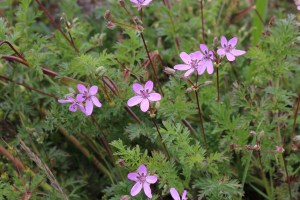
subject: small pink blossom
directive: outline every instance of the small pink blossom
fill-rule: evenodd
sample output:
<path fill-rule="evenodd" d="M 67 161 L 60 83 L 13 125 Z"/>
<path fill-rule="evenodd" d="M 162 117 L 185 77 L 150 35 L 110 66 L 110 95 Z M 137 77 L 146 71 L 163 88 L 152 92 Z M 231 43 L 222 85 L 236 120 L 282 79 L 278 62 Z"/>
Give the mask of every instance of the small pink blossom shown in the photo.
<path fill-rule="evenodd" d="M 196 52 L 189 54 L 185 53 L 187 52 L 182 52 L 181 51 L 180 56 L 182 60 L 185 64 L 179 64 L 174 66 L 174 69 L 178 70 L 183 71 L 187 70 L 184 75 L 186 77 L 187 77 L 192 74 L 192 73 L 196 71 L 199 75 L 201 74 L 200 71 L 200 63 L 203 58 L 203 54 L 199 51 L 196 51 Z"/>
<path fill-rule="evenodd" d="M 151 199 L 152 198 L 152 194 L 150 186 L 150 184 L 153 184 L 157 182 L 157 176 L 151 176 L 148 174 L 146 166 L 142 164 L 138 169 L 137 172 L 132 172 L 128 174 L 128 179 L 136 182 L 134 186 L 132 188 L 130 193 L 132 196 L 136 196 L 141 190 L 143 188 L 146 196 Z"/>
<path fill-rule="evenodd" d="M 234 61 L 235 59 L 235 57 L 240 56 L 246 53 L 246 51 L 241 50 L 237 50 L 236 47 L 238 40 L 238 38 L 236 37 L 234 37 L 228 41 L 227 40 L 225 36 L 222 36 L 221 39 L 221 48 L 218 49 L 217 53 L 222 57 L 226 55 L 226 57 L 228 60 L 229 61 Z"/>
<path fill-rule="evenodd" d="M 92 87 L 88 89 L 83 85 L 78 83 L 77 88 L 79 90 L 80 94 L 77 94 L 76 98 L 77 102 L 84 103 L 85 105 L 85 111 L 86 115 L 91 115 L 93 111 L 93 105 L 97 106 L 98 107 L 102 107 L 102 105 L 98 99 L 95 95 L 96 95 L 98 91 L 98 87 L 96 86 L 92 86 Z"/>
<path fill-rule="evenodd" d="M 297 10 L 300 10 L 300 6 L 297 6 Z"/>
<path fill-rule="evenodd" d="M 182 194 L 182 198 L 181 199 L 179 194 L 175 188 L 171 188 L 170 190 L 171 196 L 172 196 L 174 200 L 187 200 L 188 199 L 187 196 L 187 192 L 185 189 Z"/>
<path fill-rule="evenodd" d="M 67 99 L 59 99 L 58 102 L 63 104 L 66 103 L 71 103 L 70 107 L 69 105 L 69 110 L 72 112 L 76 112 L 78 108 L 84 113 L 85 113 L 85 110 L 83 105 L 75 99 L 70 96 L 68 96 Z"/>
<path fill-rule="evenodd" d="M 135 3 L 135 7 L 139 8 L 137 9 L 140 10 L 144 7 L 149 5 L 152 0 L 130 0 L 134 5 Z"/>
<path fill-rule="evenodd" d="M 276 152 L 282 153 L 286 150 L 281 146 L 277 146 L 276 144 Z"/>
<path fill-rule="evenodd" d="M 144 87 L 140 84 L 136 83 L 134 83 L 132 87 L 135 93 L 135 96 L 131 98 L 127 101 L 127 105 L 130 107 L 140 104 L 140 109 L 144 112 L 148 111 L 150 106 L 150 103 L 153 102 L 161 100 L 161 96 L 159 93 L 155 93 L 153 90 L 153 83 L 150 79 L 149 81 L 147 81 Z"/>
<path fill-rule="evenodd" d="M 207 46 L 204 44 L 200 44 L 200 48 L 201 52 L 203 55 L 203 57 L 200 63 L 199 62 L 200 67 L 198 72 L 199 74 L 203 74 L 207 68 L 207 70 L 208 74 L 212 74 L 214 70 L 213 67 L 214 55 L 213 51 L 209 50 Z"/>

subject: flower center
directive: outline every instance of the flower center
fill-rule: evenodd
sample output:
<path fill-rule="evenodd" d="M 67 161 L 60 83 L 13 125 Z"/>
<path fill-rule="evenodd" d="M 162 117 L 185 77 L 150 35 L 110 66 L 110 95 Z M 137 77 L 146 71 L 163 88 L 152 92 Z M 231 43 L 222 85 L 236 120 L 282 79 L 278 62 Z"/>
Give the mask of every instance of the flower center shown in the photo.
<path fill-rule="evenodd" d="M 206 60 L 211 60 L 212 54 L 207 51 L 204 51 L 204 55 L 203 59 Z"/>
<path fill-rule="evenodd" d="M 146 180 L 146 176 L 142 174 L 143 175 L 141 175 L 137 177 L 140 183 L 144 183 Z"/>
<path fill-rule="evenodd" d="M 137 0 L 139 4 L 140 3 L 142 3 L 146 0 Z"/>
<path fill-rule="evenodd" d="M 198 65 L 200 61 L 198 60 L 191 60 L 190 66 L 196 70 L 198 69 Z"/>
<path fill-rule="evenodd" d="M 141 94 L 141 96 L 145 99 L 149 97 L 149 95 L 148 90 L 140 90 Z"/>
<path fill-rule="evenodd" d="M 91 98 L 91 97 L 88 92 L 84 91 L 86 92 L 84 92 L 82 97 L 86 100 L 92 99 Z"/>
<path fill-rule="evenodd" d="M 231 45 L 225 45 L 227 44 L 224 45 L 225 49 L 226 52 L 230 52 L 233 48 L 232 49 Z"/>

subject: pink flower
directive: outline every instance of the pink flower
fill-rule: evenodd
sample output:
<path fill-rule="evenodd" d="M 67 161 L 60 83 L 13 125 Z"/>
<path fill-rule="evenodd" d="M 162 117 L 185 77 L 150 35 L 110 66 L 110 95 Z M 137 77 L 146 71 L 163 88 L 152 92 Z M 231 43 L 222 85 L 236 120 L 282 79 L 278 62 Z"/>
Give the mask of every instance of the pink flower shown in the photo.
<path fill-rule="evenodd" d="M 199 68 L 200 70 L 200 66 L 199 64 L 203 57 L 203 54 L 199 51 L 197 51 L 188 55 L 186 52 L 182 52 L 181 51 L 180 56 L 182 60 L 185 64 L 179 64 L 174 66 L 174 69 L 181 70 L 179 71 L 183 71 L 187 70 L 184 75 L 186 77 L 187 77 L 193 73 L 195 70 L 200 76 L 200 73 Z"/>
<path fill-rule="evenodd" d="M 213 68 L 214 54 L 212 50 L 211 52 L 205 44 L 200 44 L 200 48 L 203 55 L 202 61 L 199 63 L 200 67 L 198 71 L 199 74 L 203 74 L 206 69 L 207 69 L 208 74 L 212 74 L 214 70 Z"/>
<path fill-rule="evenodd" d="M 128 174 L 128 179 L 136 182 L 134 186 L 132 188 L 130 193 L 132 196 L 136 196 L 141 190 L 143 187 L 144 191 L 144 192 L 148 198 L 152 198 L 151 187 L 150 189 L 150 184 L 153 184 L 157 182 L 157 176 L 151 176 L 147 173 L 147 169 L 145 165 L 143 165 L 143 164 L 139 167 L 137 172 L 132 172 Z"/>
<path fill-rule="evenodd" d="M 70 96 L 68 96 L 67 99 L 59 99 L 58 102 L 63 104 L 66 103 L 71 103 L 70 107 L 69 105 L 69 110 L 72 112 L 76 112 L 79 107 L 80 109 L 84 114 L 85 112 L 85 110 L 83 105 Z"/>
<path fill-rule="evenodd" d="M 300 10 L 300 6 L 297 6 L 297 10 Z"/>
<path fill-rule="evenodd" d="M 229 62 L 230 61 L 234 61 L 235 59 L 235 57 L 240 56 L 246 53 L 246 51 L 240 50 L 235 49 L 236 45 L 237 45 L 238 39 L 237 37 L 234 37 L 227 42 L 227 40 L 225 36 L 222 36 L 221 39 L 221 48 L 218 49 L 217 53 L 221 56 L 223 57 L 225 54 Z"/>
<path fill-rule="evenodd" d="M 98 90 L 98 87 L 96 86 L 92 86 L 92 87 L 88 89 L 83 85 L 78 83 L 77 88 L 79 90 L 80 94 L 77 94 L 76 99 L 78 102 L 85 103 L 85 114 L 87 115 L 91 115 L 93 111 L 93 105 L 97 106 L 98 107 L 102 107 L 102 105 L 96 96 L 95 96 Z"/>
<path fill-rule="evenodd" d="M 187 191 L 185 190 L 183 191 L 182 198 L 180 198 L 180 196 L 176 189 L 175 188 L 171 188 L 170 190 L 171 196 L 172 196 L 174 200 L 187 200 L 188 199 L 187 196 Z"/>
<path fill-rule="evenodd" d="M 148 111 L 148 110 L 150 106 L 150 102 L 153 102 L 161 100 L 161 96 L 159 93 L 155 93 L 153 90 L 153 83 L 150 79 L 149 81 L 147 81 L 144 87 L 140 84 L 136 83 L 134 83 L 132 87 L 135 93 L 136 93 L 135 96 L 131 98 L 127 101 L 127 105 L 130 107 L 140 104 L 140 109 L 144 112 Z"/>
<path fill-rule="evenodd" d="M 136 5 L 134 6 L 138 8 L 138 10 L 140 10 L 142 9 L 142 7 L 148 6 L 152 0 L 129 0 Z"/>

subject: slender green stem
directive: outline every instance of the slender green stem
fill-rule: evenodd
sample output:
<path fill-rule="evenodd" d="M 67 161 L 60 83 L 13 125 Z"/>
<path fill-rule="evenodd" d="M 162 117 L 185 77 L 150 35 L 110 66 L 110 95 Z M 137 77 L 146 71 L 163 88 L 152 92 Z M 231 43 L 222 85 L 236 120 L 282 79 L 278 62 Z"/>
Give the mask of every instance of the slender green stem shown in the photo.
<path fill-rule="evenodd" d="M 286 161 L 285 161 L 283 153 L 281 153 L 281 156 L 280 156 L 282 160 L 284 167 L 286 175 L 286 180 L 288 184 L 288 188 L 289 192 L 290 200 L 292 200 L 292 194 L 291 187 L 290 178 L 287 168 Z"/>
<path fill-rule="evenodd" d="M 152 121 L 156 128 L 158 134 L 160 138 L 165 151 L 167 155 L 169 160 L 170 160 L 171 156 L 170 158 L 170 154 L 164 142 L 163 143 L 163 139 L 158 127 L 158 126 L 154 118 L 152 118 Z"/>
<path fill-rule="evenodd" d="M 219 66 L 216 67 L 217 81 L 217 100 L 219 103 L 220 99 L 220 95 L 219 84 Z"/>
<path fill-rule="evenodd" d="M 291 139 L 293 140 L 295 133 L 297 118 L 299 109 L 300 99 L 300 95 L 299 93 L 296 107 L 294 114 L 294 118 L 293 125 L 292 135 Z"/>
<path fill-rule="evenodd" d="M 203 0 L 200 0 L 200 5 L 201 17 L 202 31 L 202 42 L 205 43 L 205 39 L 204 28 L 204 21 L 203 6 Z"/>

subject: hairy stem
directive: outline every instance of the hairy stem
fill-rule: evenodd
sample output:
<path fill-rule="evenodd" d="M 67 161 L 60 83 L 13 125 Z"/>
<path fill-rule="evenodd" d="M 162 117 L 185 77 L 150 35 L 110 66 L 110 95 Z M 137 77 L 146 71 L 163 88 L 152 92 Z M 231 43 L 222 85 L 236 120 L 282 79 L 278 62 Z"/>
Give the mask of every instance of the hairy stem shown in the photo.
<path fill-rule="evenodd" d="M 167 155 L 169 160 L 171 159 L 169 158 L 171 158 L 168 150 L 164 142 L 163 143 L 163 139 L 158 127 L 157 123 L 156 123 L 155 119 L 152 118 L 152 121 L 156 128 L 158 134 L 160 138 L 165 151 Z"/>
<path fill-rule="evenodd" d="M 148 49 L 144 36 L 145 35 L 141 32 L 140 34 L 144 45 L 144 47 L 146 51 L 148 58 L 154 74 L 154 77 L 157 83 L 162 94 L 163 96 L 164 94 L 162 88 L 157 75 L 154 64 L 153 63 Z"/>
<path fill-rule="evenodd" d="M 202 135 L 205 145 L 207 152 L 208 150 L 208 146 L 206 138 L 205 131 L 204 127 L 202 114 L 200 104 L 198 95 L 198 91 L 195 91 L 195 94 L 197 102 L 197 106 L 198 114 L 201 126 L 201 128 L 202 132 L 201 130 Z"/>
<path fill-rule="evenodd" d="M 75 45 L 63 31 L 59 24 L 56 23 L 55 20 L 48 10 L 41 4 L 39 0 L 35 0 L 38 4 L 39 6 L 43 11 L 51 22 L 59 31 L 68 42 L 74 49 L 77 52 L 79 52 L 78 48 Z"/>

